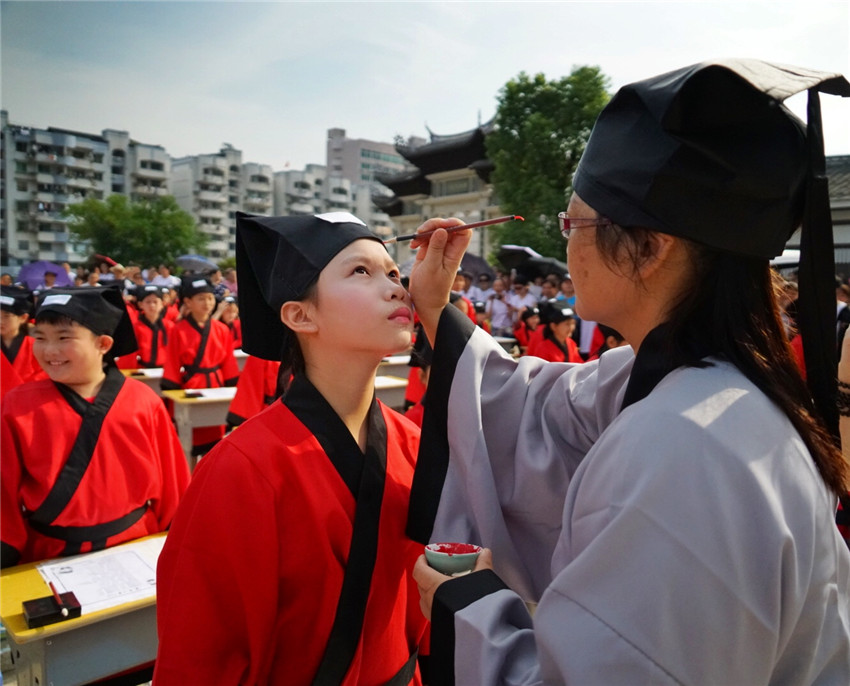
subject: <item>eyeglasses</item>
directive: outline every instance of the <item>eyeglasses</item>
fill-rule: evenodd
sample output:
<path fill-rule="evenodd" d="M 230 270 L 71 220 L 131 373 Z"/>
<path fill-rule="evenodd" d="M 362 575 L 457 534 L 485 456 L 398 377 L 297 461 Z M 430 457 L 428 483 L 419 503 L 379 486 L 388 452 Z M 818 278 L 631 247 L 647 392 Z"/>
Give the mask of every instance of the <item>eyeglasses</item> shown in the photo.
<path fill-rule="evenodd" d="M 606 218 L 592 219 L 594 218 L 570 218 L 565 211 L 558 214 L 560 230 L 565 239 L 569 239 L 572 230 L 585 227 L 592 226 L 612 225 L 613 223 L 610 219 Z"/>

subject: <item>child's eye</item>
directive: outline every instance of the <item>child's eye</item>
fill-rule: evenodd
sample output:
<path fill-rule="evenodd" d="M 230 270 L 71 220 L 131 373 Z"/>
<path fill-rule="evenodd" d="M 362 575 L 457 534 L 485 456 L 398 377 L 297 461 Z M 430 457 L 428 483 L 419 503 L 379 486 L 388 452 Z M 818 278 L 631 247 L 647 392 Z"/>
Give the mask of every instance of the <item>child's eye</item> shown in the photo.
<path fill-rule="evenodd" d="M 356 267 L 355 267 L 353 271 L 355 273 L 367 274 L 368 276 L 368 270 L 365 266 L 361 265 Z"/>
<path fill-rule="evenodd" d="M 398 270 L 397 269 L 393 269 L 388 272 L 388 277 L 392 279 L 395 279 L 400 278 L 400 274 Z"/>

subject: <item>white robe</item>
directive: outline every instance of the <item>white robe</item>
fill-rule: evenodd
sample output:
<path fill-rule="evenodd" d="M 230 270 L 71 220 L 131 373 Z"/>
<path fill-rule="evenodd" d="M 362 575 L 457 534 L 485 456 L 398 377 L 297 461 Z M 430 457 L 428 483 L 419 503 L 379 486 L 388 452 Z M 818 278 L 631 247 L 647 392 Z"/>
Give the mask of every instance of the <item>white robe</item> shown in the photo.
<path fill-rule="evenodd" d="M 648 396 L 619 412 L 634 357 L 629 349 L 615 349 L 586 365 L 557 365 L 525 358 L 514 364 L 484 332 L 473 331 L 451 314 L 440 325 L 465 331 L 469 338 L 454 366 L 447 407 L 447 435 L 450 457 L 430 540 L 462 540 L 493 547 L 495 570 L 510 588 L 475 599 L 476 574 L 447 583 L 437 592 L 436 605 L 447 587 L 469 591 L 469 603 L 455 610 L 452 626 L 433 620 L 432 661 L 442 660 L 440 644 L 453 630 L 453 671 L 456 684 L 803 684 L 850 684 L 850 555 L 834 524 L 835 498 L 828 493 L 805 446 L 785 415 L 732 365 L 715 358 L 707 369 L 681 368 L 667 374 Z M 426 415 L 419 469 L 428 470 L 428 432 Z M 438 337 L 431 384 L 442 367 Z M 533 621 L 522 602 L 540 600 Z M 411 500 L 411 512 L 425 496 L 425 488 Z"/>

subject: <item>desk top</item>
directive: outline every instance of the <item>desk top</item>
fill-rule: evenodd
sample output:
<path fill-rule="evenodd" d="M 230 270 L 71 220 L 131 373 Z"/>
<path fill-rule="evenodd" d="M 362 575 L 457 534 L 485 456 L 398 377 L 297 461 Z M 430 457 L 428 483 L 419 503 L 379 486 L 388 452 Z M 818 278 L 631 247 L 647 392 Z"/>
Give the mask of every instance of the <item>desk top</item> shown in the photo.
<path fill-rule="evenodd" d="M 399 377 L 386 375 L 388 376 L 375 376 L 375 389 L 379 390 L 392 388 L 396 388 L 407 385 L 408 381 L 407 379 Z"/>
<path fill-rule="evenodd" d="M 163 397 L 167 398 L 179 404 L 194 404 L 213 403 L 230 402 L 236 394 L 236 387 L 221 387 L 212 389 L 186 389 L 192 392 L 197 392 L 203 394 L 199 397 L 186 397 L 186 390 L 181 389 L 171 390 L 166 390 L 162 392 Z M 204 391 L 209 391 L 205 398 Z"/>
<path fill-rule="evenodd" d="M 140 378 L 161 379 L 163 375 L 163 368 L 159 367 L 154 368 L 124 369 L 120 370 L 126 377 L 135 378 Z"/>
<path fill-rule="evenodd" d="M 43 560 L 6 568 L 0 571 L 0 620 L 16 643 L 22 644 L 56 635 L 155 604 L 156 600 L 155 594 L 151 597 L 131 601 L 109 608 L 85 614 L 80 617 L 32 629 L 28 628 L 23 614 L 22 601 L 51 595 L 51 591 L 36 567 L 48 561 Z M 164 532 L 106 549 L 113 550 L 159 537 L 166 537 Z M 85 556 L 64 559 L 70 560 Z"/>

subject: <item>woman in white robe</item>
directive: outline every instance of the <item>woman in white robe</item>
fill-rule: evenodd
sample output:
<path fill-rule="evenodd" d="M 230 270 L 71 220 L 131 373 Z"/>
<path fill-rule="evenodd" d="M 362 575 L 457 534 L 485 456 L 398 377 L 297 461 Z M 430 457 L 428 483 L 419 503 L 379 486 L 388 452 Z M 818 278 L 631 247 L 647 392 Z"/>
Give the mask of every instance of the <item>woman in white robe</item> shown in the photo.
<path fill-rule="evenodd" d="M 600 116 L 574 179 L 574 194 L 563 222 L 578 314 L 616 328 L 632 344 L 584 365 L 552 364 L 526 357 L 515 363 L 487 336 L 444 305 L 470 232 L 436 233 L 420 249 L 410 282 L 415 305 L 434 349 L 420 454 L 410 507 L 409 533 L 420 541 L 469 541 L 487 546 L 473 574 L 450 580 L 419 560 L 414 571 L 426 614 L 432 619 L 430 684 L 850 684 L 850 555 L 834 524 L 837 495 L 847 489 L 847 468 L 827 428 L 837 427 L 834 398 L 815 384 L 824 377 L 813 363 L 815 386 L 809 395 L 786 345 L 770 287 L 768 259 L 780 251 L 807 206 L 803 236 L 815 235 L 811 211 L 823 198 L 804 197 L 813 134 L 776 102 L 805 87 L 850 96 L 850 85 L 840 77 L 740 60 L 720 65 L 698 65 L 623 88 Z M 429 220 L 421 230 L 454 226 L 458 220 Z M 804 333 L 808 351 L 819 341 L 817 327 Z"/>

